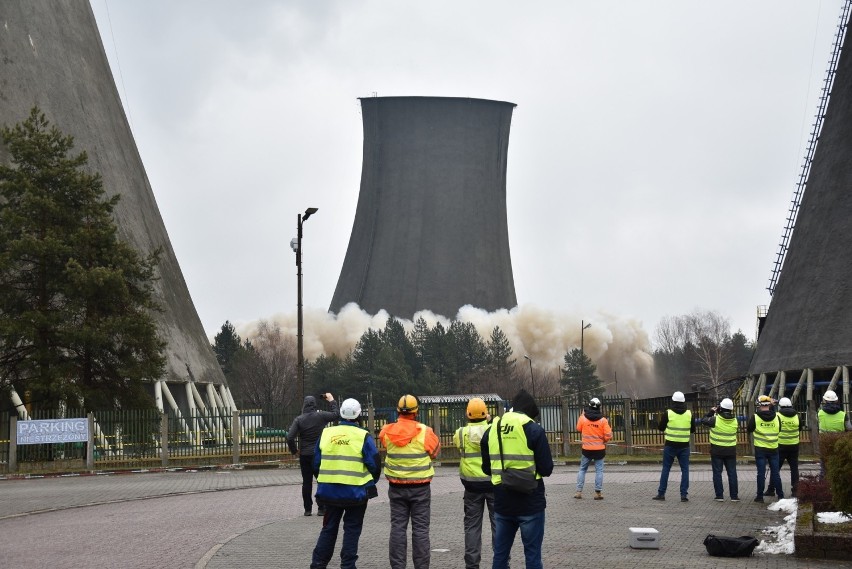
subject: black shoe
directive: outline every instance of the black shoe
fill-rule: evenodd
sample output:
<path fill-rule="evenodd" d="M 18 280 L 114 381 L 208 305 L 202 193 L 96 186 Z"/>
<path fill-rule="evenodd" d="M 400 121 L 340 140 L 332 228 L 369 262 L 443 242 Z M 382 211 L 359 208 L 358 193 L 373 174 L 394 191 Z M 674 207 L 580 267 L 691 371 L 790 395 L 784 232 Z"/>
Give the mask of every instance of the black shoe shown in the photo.
<path fill-rule="evenodd" d="M 665 496 L 661 494 L 658 494 L 658 495 L 652 498 L 652 500 L 661 501 L 665 501 Z"/>
<path fill-rule="evenodd" d="M 325 514 L 325 509 L 323 508 L 319 508 L 317 511 L 317 516 L 324 516 Z"/>
<path fill-rule="evenodd" d="M 681 496 L 681 502 L 687 502 L 689 501 L 687 496 L 683 495 L 685 496 Z"/>
<path fill-rule="evenodd" d="M 731 497 L 731 502 L 738 502 L 741 500 L 737 497 Z"/>
<path fill-rule="evenodd" d="M 307 516 L 312 516 L 312 514 L 311 510 L 306 510 L 305 509 L 304 516 L 309 517 Z"/>
<path fill-rule="evenodd" d="M 718 502 L 724 502 L 724 498 L 720 496 L 721 497 L 716 497 L 714 500 Z"/>
<path fill-rule="evenodd" d="M 764 501 L 763 497 L 761 496 L 757 496 L 754 500 L 755 503 L 763 503 Z"/>

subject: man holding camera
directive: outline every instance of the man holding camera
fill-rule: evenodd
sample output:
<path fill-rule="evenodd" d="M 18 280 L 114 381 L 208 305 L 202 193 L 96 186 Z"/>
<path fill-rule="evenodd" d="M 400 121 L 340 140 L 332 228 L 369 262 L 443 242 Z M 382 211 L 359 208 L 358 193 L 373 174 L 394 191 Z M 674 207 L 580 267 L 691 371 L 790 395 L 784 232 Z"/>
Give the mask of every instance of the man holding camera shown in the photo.
<path fill-rule="evenodd" d="M 302 494 L 305 512 L 304 516 L 311 516 L 313 503 L 312 498 L 313 460 L 316 445 L 326 424 L 338 419 L 338 405 L 331 393 L 325 393 L 321 395 L 331 404 L 331 411 L 322 411 L 317 409 L 316 397 L 308 395 L 304 398 L 302 414 L 296 417 L 288 430 L 287 441 L 290 452 L 299 457 L 302 480 Z M 322 506 L 318 506 L 317 515 L 325 515 Z M 298 448 L 296 440 L 298 436 Z"/>

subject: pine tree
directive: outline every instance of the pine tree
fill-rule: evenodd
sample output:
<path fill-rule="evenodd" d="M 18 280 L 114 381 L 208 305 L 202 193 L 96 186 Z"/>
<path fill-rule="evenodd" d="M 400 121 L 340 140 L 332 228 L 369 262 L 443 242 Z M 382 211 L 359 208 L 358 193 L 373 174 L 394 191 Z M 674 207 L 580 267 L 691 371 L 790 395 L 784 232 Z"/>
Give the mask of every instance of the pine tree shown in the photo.
<path fill-rule="evenodd" d="M 0 379 L 20 392 L 28 389 L 40 407 L 54 406 L 62 400 L 71 407 L 83 403 L 88 409 L 149 406 L 153 403 L 142 382 L 159 378 L 164 371 L 163 343 L 158 337 L 152 311 L 158 310 L 152 291 L 159 251 L 144 257 L 118 238 L 112 214 L 119 197 L 106 198 L 100 174 L 88 173 L 86 152 L 72 156 L 73 138 L 52 127 L 37 107 L 24 122 L 0 131 L 10 157 L 10 166 L 0 165 Z"/>
<path fill-rule="evenodd" d="M 573 402 L 580 405 L 594 397 L 602 397 L 603 389 L 600 381 L 596 374 L 596 366 L 582 350 L 576 348 L 567 352 L 564 357 L 564 367 L 560 381 L 562 388 L 562 392 L 569 402 Z"/>
<path fill-rule="evenodd" d="M 217 360 L 226 378 L 230 379 L 233 369 L 235 359 L 242 348 L 241 339 L 234 327 L 228 320 L 222 326 L 219 333 L 215 335 L 212 347 Z"/>

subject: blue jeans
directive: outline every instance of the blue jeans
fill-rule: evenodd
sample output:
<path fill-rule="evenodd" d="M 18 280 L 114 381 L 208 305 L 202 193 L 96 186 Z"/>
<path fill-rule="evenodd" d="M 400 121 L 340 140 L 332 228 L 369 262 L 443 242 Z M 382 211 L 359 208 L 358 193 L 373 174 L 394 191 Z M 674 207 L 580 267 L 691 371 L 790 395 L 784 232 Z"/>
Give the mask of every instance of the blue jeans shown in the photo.
<path fill-rule="evenodd" d="M 509 555 L 516 534 L 519 528 L 524 549 L 525 565 L 526 569 L 543 569 L 541 556 L 545 519 L 545 512 L 541 511 L 535 514 L 519 516 L 505 516 L 495 512 L 496 535 L 494 541 L 494 551 L 492 569 L 506 569 L 509 565 Z"/>
<path fill-rule="evenodd" d="M 583 455 L 581 458 L 579 470 L 577 476 L 577 491 L 579 492 L 583 490 L 585 480 L 585 476 L 590 462 L 595 462 L 595 481 L 594 488 L 596 492 L 600 492 L 602 490 L 604 466 L 604 458 L 592 459 Z"/>
<path fill-rule="evenodd" d="M 763 447 L 755 446 L 755 459 L 757 470 L 757 497 L 763 497 L 763 489 L 765 488 L 766 470 L 768 464 L 770 471 L 770 485 L 774 490 L 779 500 L 784 497 L 780 474 L 779 457 L 777 449 L 770 449 Z"/>
<path fill-rule="evenodd" d="M 342 517 L 344 534 L 340 555 L 341 559 L 341 569 L 355 569 L 358 556 L 358 545 L 367 506 L 367 503 L 361 505 L 344 507 L 333 505 L 326 505 L 323 526 L 314 549 L 310 566 L 311 569 L 325 569 L 332 558 L 337 538 L 340 522 Z"/>
<path fill-rule="evenodd" d="M 734 499 L 738 499 L 738 479 L 736 469 L 736 456 L 717 456 L 711 454 L 711 461 L 713 482 L 716 498 L 723 498 L 724 494 L 724 489 L 722 481 L 722 469 L 726 469 L 728 482 L 730 498 Z"/>
<path fill-rule="evenodd" d="M 682 497 L 688 496 L 689 480 L 689 463 L 690 451 L 689 447 L 678 448 L 666 445 L 663 450 L 663 463 L 658 491 L 658 495 L 665 495 L 667 489 L 669 474 L 674 462 L 677 457 L 681 472 L 680 493 Z"/>

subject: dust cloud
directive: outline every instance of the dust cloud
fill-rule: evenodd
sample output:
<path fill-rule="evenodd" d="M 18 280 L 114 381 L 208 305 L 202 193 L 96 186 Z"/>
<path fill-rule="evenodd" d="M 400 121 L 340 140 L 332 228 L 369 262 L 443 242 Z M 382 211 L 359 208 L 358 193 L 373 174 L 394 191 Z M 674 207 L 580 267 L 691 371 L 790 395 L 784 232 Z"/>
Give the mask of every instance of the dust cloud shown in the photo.
<path fill-rule="evenodd" d="M 507 337 L 519 365 L 528 365 L 523 358 L 527 354 L 532 360 L 535 373 L 556 376 L 559 367 L 564 365 L 564 354 L 581 345 L 581 320 L 592 325 L 583 332 L 583 350 L 597 366 L 597 374 L 609 394 L 616 394 L 616 380 L 619 393 L 631 396 L 656 391 L 651 342 L 640 321 L 603 312 L 579 315 L 559 312 L 527 304 L 512 309 L 489 312 L 467 305 L 460 309 L 454 320 L 471 323 L 486 343 L 496 325 Z M 351 302 L 336 315 L 320 309 L 304 308 L 303 348 L 306 360 L 312 360 L 323 354 L 345 356 L 368 329 L 382 330 L 389 315 L 384 309 L 372 316 Z M 426 311 L 419 311 L 412 320 L 399 319 L 406 331 L 410 333 L 417 319 L 422 316 L 431 329 L 439 321 L 446 329 L 452 324 L 449 318 Z M 278 325 L 285 335 L 297 336 L 297 313 L 278 313 L 267 320 Z M 241 338 L 251 338 L 256 332 L 258 321 L 234 324 Z"/>

